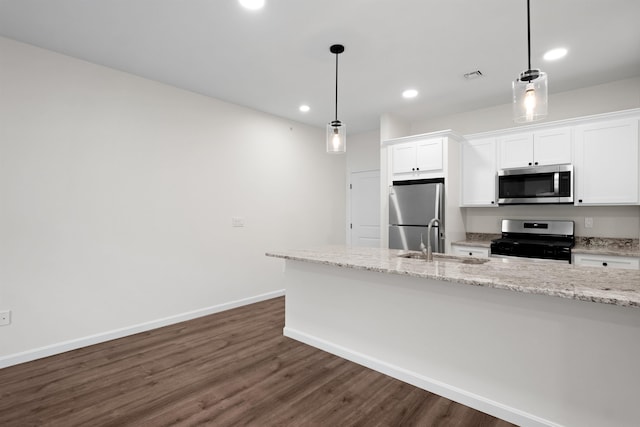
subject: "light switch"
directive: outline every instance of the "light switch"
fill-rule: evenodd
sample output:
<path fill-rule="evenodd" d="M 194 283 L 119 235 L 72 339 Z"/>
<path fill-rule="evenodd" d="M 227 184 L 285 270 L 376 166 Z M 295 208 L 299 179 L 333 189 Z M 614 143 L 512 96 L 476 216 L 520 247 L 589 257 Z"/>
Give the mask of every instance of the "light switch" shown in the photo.
<path fill-rule="evenodd" d="M 584 221 L 585 227 L 586 228 L 593 228 L 593 217 L 585 217 L 585 223 Z"/>

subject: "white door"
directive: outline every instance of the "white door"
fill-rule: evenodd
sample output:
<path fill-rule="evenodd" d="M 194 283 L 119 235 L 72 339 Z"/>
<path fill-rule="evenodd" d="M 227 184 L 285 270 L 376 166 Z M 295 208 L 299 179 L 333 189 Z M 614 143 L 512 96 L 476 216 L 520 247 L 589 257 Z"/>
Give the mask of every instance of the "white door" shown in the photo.
<path fill-rule="evenodd" d="M 350 195 L 351 219 L 350 223 L 351 245 L 354 246 L 379 247 L 380 243 L 380 171 L 373 171 L 355 172 L 351 173 Z"/>

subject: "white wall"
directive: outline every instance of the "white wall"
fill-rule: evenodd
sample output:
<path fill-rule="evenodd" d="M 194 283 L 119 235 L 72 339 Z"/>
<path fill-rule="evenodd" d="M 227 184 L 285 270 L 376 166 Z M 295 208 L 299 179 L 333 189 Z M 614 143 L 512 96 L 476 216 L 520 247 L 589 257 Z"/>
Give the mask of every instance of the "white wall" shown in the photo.
<path fill-rule="evenodd" d="M 362 133 L 348 137 L 347 143 L 348 143 L 346 156 L 347 168 L 348 173 L 361 171 L 378 170 L 380 167 L 380 134 L 378 130 Z"/>
<path fill-rule="evenodd" d="M 511 206 L 495 208 L 465 208 L 465 223 L 468 232 L 500 233 L 499 218 L 565 219 L 576 221 L 576 236 L 640 238 L 640 206 L 604 207 L 540 206 Z M 546 122 L 609 112 L 640 107 L 640 76 L 633 78 L 561 93 L 551 94 L 549 98 L 549 115 Z M 509 128 L 518 126 L 511 119 L 511 103 L 498 106 L 415 122 L 411 124 L 411 134 L 418 134 L 445 129 L 452 129 L 459 133 L 469 134 Z M 594 226 L 590 229 L 584 228 L 584 217 L 594 217 Z"/>
<path fill-rule="evenodd" d="M 0 37 L 0 309 L 12 309 L 12 325 L 0 327 L 0 358 L 66 341 L 277 291 L 281 285 L 281 262 L 264 257 L 265 250 L 345 242 L 345 157 L 325 155 L 324 130 L 306 126 L 20 43 Z M 231 217 L 244 217 L 245 228 L 231 228 Z"/>
<path fill-rule="evenodd" d="M 640 107 L 640 76 L 634 78 L 622 80 L 576 90 L 558 93 L 549 95 L 549 116 L 543 121 L 547 122 L 635 108 Z M 447 129 L 451 129 L 461 134 L 470 134 L 522 126 L 527 124 L 515 124 L 512 119 L 512 104 L 508 103 L 488 108 L 469 111 L 462 113 L 421 120 L 411 123 L 411 134 L 419 134 Z"/>

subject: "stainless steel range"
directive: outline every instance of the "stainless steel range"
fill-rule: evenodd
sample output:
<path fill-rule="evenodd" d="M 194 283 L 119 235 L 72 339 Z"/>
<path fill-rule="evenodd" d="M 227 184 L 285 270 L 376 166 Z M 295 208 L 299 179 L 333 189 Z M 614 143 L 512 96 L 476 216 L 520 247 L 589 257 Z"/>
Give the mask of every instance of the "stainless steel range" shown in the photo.
<path fill-rule="evenodd" d="M 571 263 L 571 248 L 575 245 L 574 226 L 574 221 L 546 220 L 525 220 L 503 219 L 501 223 L 502 237 L 491 241 L 491 256 L 506 257 L 523 257 L 535 260 L 553 260 Z"/>

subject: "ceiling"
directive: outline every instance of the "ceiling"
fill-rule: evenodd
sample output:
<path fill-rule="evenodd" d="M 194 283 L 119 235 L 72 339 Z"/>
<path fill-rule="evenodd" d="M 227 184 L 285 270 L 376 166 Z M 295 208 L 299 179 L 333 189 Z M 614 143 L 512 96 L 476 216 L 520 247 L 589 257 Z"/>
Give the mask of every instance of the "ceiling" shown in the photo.
<path fill-rule="evenodd" d="M 339 61 L 339 119 L 345 123 L 350 134 L 378 128 L 381 113 L 393 113 L 408 120 L 419 120 L 511 102 L 511 81 L 527 67 L 526 0 L 268 0 L 264 10 L 248 11 L 232 0 L 0 0 L 0 35 L 237 104 L 315 126 L 323 126 L 334 117 L 335 87 L 335 56 L 328 51 L 331 44 L 342 43 L 346 48 Z M 548 72 L 550 94 L 640 75 L 640 0 L 531 0 L 532 67 Z M 564 59 L 546 63 L 541 57 L 547 49 L 563 46 L 570 52 Z M 404 100 L 400 93 L 410 87 L 421 92 L 415 99 Z M 485 76 L 467 81 L 462 74 L 479 69 Z M 312 108 L 307 114 L 297 111 L 300 104 L 307 104 Z"/>

